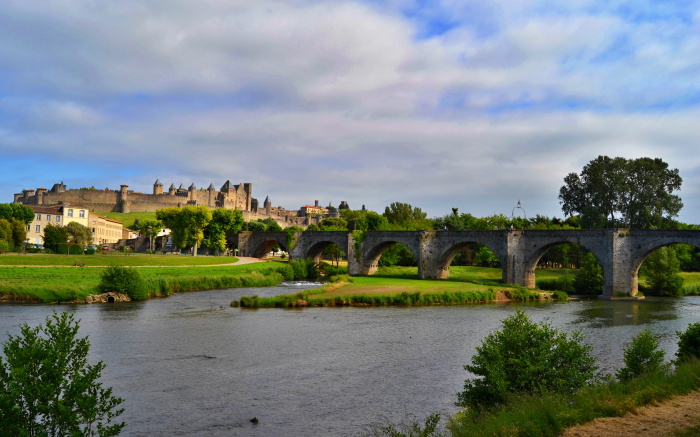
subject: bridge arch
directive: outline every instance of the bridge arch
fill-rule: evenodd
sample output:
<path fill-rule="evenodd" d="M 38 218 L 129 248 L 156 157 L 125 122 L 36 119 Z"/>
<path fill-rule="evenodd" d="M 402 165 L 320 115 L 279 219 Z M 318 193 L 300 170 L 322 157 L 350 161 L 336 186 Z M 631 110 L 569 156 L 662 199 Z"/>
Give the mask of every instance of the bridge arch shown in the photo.
<path fill-rule="evenodd" d="M 367 231 L 359 247 L 360 251 L 359 254 L 355 253 L 355 259 L 356 263 L 351 270 L 353 270 L 352 274 L 360 274 L 369 275 L 373 274 L 377 271 L 379 259 L 386 250 L 393 245 L 398 243 L 406 247 L 412 254 L 418 263 L 419 276 L 421 272 L 421 239 L 424 232 L 420 231 Z"/>
<path fill-rule="evenodd" d="M 259 258 L 266 258 L 271 250 L 278 245 L 282 247 L 286 251 L 288 251 L 287 237 L 285 232 L 258 232 L 247 231 L 239 233 L 238 242 L 240 255 Z"/>
<path fill-rule="evenodd" d="M 455 257 L 461 252 L 472 244 L 478 244 L 492 251 L 502 266 L 505 260 L 503 253 L 500 257 L 497 251 L 497 249 L 481 242 L 464 240 L 466 241 L 458 242 L 444 250 L 437 260 L 435 267 L 436 273 L 435 277 L 437 278 L 444 279 L 449 278 L 450 272 L 450 267 Z"/>
<path fill-rule="evenodd" d="M 309 231 L 295 234 L 296 245 L 292 251 L 291 257 L 295 259 L 302 258 L 311 258 L 318 262 L 323 251 L 328 247 L 334 244 L 338 246 L 346 255 L 348 252 L 348 239 L 347 232 L 341 231 Z"/>

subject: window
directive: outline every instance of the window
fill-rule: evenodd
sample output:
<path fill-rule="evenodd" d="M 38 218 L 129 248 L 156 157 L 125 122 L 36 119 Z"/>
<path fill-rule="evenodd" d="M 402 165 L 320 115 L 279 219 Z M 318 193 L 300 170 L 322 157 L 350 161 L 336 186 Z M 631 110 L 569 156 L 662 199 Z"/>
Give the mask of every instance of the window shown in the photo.
<path fill-rule="evenodd" d="M 73 217 L 73 209 L 69 209 L 68 212 L 67 216 L 69 217 Z"/>
<path fill-rule="evenodd" d="M 49 222 L 51 221 L 51 215 L 46 215 L 46 219 L 48 223 Z"/>
<path fill-rule="evenodd" d="M 27 231 L 30 231 L 30 225 L 27 225 L 26 228 Z"/>
<path fill-rule="evenodd" d="M 80 210 L 79 213 L 79 217 L 81 218 L 85 218 L 85 212 L 84 210 Z"/>
<path fill-rule="evenodd" d="M 36 220 L 41 220 L 41 214 L 37 214 L 36 216 Z"/>
<path fill-rule="evenodd" d="M 55 218 L 56 223 L 57 222 L 60 222 L 60 216 L 57 215 Z"/>
<path fill-rule="evenodd" d="M 40 225 L 36 225 L 36 232 L 40 232 L 41 231 L 41 227 Z"/>

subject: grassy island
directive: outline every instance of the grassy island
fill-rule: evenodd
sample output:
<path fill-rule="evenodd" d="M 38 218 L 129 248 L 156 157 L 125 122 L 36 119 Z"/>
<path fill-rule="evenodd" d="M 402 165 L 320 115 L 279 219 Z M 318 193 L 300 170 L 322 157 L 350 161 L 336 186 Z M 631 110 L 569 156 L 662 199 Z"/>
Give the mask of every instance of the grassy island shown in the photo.
<path fill-rule="evenodd" d="M 350 277 L 343 274 L 331 277 L 329 282 L 319 289 L 307 290 L 297 293 L 264 298 L 243 296 L 241 300 L 232 302 L 232 306 L 239 306 L 253 308 L 324 306 L 367 305 L 444 305 L 513 300 L 532 300 L 567 299 L 567 294 L 560 292 L 545 293 L 516 286 L 507 285 L 500 282 L 501 269 L 473 267 L 452 267 L 450 279 L 418 280 L 416 267 L 386 267 L 371 276 Z"/>

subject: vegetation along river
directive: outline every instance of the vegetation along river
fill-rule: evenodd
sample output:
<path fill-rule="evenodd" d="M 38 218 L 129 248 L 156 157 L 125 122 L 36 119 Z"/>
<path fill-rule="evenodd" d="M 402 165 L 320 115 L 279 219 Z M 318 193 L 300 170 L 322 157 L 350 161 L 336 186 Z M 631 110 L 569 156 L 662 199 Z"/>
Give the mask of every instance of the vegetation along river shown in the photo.
<path fill-rule="evenodd" d="M 671 359 L 676 350 L 676 331 L 700 319 L 700 297 L 613 301 L 591 300 L 533 304 L 484 304 L 463 306 L 275 309 L 249 310 L 229 307 L 230 301 L 244 295 L 268 296 L 290 292 L 290 285 L 270 288 L 221 290 L 178 294 L 167 298 L 124 304 L 80 305 L 0 305 L 0 332 L 5 342 L 7 333 L 17 334 L 19 323 L 40 324 L 53 309 L 74 312 L 81 321 L 81 335 L 90 334 L 92 359 L 105 361 L 104 383 L 125 399 L 122 419 L 129 424 L 122 435 L 137 436 L 196 435 L 293 436 L 359 435 L 371 431 L 371 426 L 420 420 L 432 412 L 455 413 L 453 404 L 467 374 L 462 366 L 468 362 L 482 338 L 500 326 L 500 321 L 519 307 L 525 308 L 535 322 L 545 321 L 565 331 L 581 330 L 592 345 L 601 370 L 612 373 L 622 361 L 622 347 L 646 326 L 661 337 L 661 344 Z M 249 422 L 254 416 L 259 419 L 258 425 Z"/>

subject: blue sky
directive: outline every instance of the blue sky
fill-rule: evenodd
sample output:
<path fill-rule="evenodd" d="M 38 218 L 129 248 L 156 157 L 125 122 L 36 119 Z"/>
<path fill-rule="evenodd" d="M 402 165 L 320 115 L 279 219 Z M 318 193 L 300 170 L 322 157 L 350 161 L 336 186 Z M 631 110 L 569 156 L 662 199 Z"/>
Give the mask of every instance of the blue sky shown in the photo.
<path fill-rule="evenodd" d="M 3 170 L 0 179 L 0 202 L 11 202 L 14 193 L 64 181 L 69 188 L 129 186 L 136 191 L 150 192 L 156 177 L 166 185 L 221 186 L 227 180 L 253 183 L 254 196 L 261 200 L 269 195 L 274 204 L 292 208 L 315 201 L 381 210 L 393 201 L 412 203 L 435 217 L 450 213 L 452 206 L 479 216 L 500 213 L 509 215 L 519 199 L 529 215 L 563 216 L 557 197 L 563 178 L 599 155 L 662 158 L 683 177 L 681 221 L 700 224 L 700 128 L 700 1 L 556 1 L 516 0 L 238 1 L 114 1 L 5 1 L 0 19 L 0 150 Z"/>

